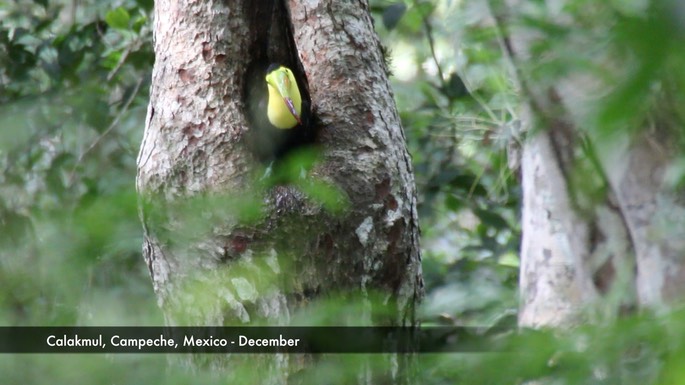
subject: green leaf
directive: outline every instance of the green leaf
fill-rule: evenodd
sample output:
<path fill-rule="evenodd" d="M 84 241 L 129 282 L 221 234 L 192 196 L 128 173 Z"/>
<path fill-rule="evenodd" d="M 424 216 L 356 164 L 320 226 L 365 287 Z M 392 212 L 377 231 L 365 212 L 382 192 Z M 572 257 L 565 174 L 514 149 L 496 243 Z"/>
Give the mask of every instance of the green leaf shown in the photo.
<path fill-rule="evenodd" d="M 444 87 L 442 91 L 449 99 L 456 99 L 469 95 L 468 91 L 463 81 L 459 75 L 455 73 L 452 73 L 449 78 Z"/>
<path fill-rule="evenodd" d="M 62 152 L 52 160 L 51 164 L 46 174 L 45 181 L 51 192 L 56 194 L 61 197 L 66 191 L 65 176 L 69 169 L 73 168 L 76 159 L 72 153 Z"/>
<path fill-rule="evenodd" d="M 117 63 L 118 64 L 122 54 L 121 50 L 117 50 L 109 53 L 104 57 L 101 63 L 102 66 L 107 69 L 110 70 L 116 67 Z"/>
<path fill-rule="evenodd" d="M 59 66 L 62 71 L 62 76 L 74 76 L 79 66 L 83 60 L 85 53 L 83 50 L 75 49 L 77 50 L 72 49 L 69 44 L 62 44 L 58 51 L 58 62 Z"/>
<path fill-rule="evenodd" d="M 508 223 L 502 216 L 495 212 L 490 210 L 476 209 L 472 212 L 480 219 L 482 223 L 488 227 L 499 229 L 504 229 L 509 227 Z"/>
<path fill-rule="evenodd" d="M 407 8 L 405 4 L 400 2 L 389 5 L 383 12 L 382 17 L 383 23 L 386 29 L 391 30 L 395 27 L 404 14 Z"/>
<path fill-rule="evenodd" d="M 458 212 L 461 208 L 465 206 L 463 200 L 453 194 L 451 194 L 446 196 L 445 201 L 445 206 L 450 210 L 454 212 Z"/>
<path fill-rule="evenodd" d="M 25 80 L 28 76 L 28 72 L 36 65 L 37 59 L 34 54 L 23 45 L 9 43 L 6 48 L 8 55 L 12 59 L 8 64 L 6 70 L 10 77 L 16 80 Z"/>
<path fill-rule="evenodd" d="M 150 50 L 141 50 L 132 52 L 127 56 L 126 62 L 134 67 L 134 68 L 142 70 L 148 69 L 153 67 L 154 61 L 154 53 Z"/>
<path fill-rule="evenodd" d="M 152 10 L 154 2 L 152 1 L 154 0 L 135 0 L 136 3 L 143 9 L 147 11 L 148 11 Z"/>
<path fill-rule="evenodd" d="M 109 115 L 109 105 L 105 100 L 98 98 L 91 98 L 91 100 L 84 101 L 83 110 L 84 108 L 84 120 L 89 126 L 94 128 L 98 132 L 102 133 L 110 123 Z"/>
<path fill-rule="evenodd" d="M 147 22 L 148 21 L 147 17 L 143 15 L 140 15 L 134 20 L 132 28 L 134 32 L 139 33 L 142 28 Z"/>
<path fill-rule="evenodd" d="M 319 181 L 309 180 L 309 181 L 297 183 L 300 190 L 306 193 L 309 198 L 321 205 L 332 214 L 338 215 L 343 214 L 348 205 L 343 192 L 334 185 Z"/>
<path fill-rule="evenodd" d="M 121 7 L 115 9 L 108 12 L 105 17 L 105 20 L 108 25 L 113 28 L 125 30 L 128 29 L 130 18 L 130 16 L 127 10 Z"/>
<path fill-rule="evenodd" d="M 504 266 L 513 267 L 517 267 L 517 269 L 520 265 L 520 261 L 517 254 L 509 252 L 500 256 L 497 263 L 500 265 Z"/>
<path fill-rule="evenodd" d="M 408 10 L 404 16 L 404 21 L 402 25 L 407 27 L 410 31 L 415 32 L 419 32 L 423 27 L 424 19 L 428 17 L 432 14 L 433 10 L 433 4 L 424 2 L 413 6 Z"/>

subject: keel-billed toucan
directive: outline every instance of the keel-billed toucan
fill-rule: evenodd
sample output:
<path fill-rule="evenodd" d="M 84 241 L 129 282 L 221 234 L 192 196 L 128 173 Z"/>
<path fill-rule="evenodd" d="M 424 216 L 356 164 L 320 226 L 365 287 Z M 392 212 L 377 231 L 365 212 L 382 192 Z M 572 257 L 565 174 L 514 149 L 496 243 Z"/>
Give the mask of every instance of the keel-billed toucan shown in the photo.
<path fill-rule="evenodd" d="M 267 165 L 281 160 L 288 157 L 296 151 L 314 144 L 316 136 L 312 122 L 308 95 L 303 85 L 304 77 L 300 76 L 291 69 L 281 64 L 272 64 L 265 70 L 266 66 L 260 67 L 256 66 L 251 74 L 248 74 L 247 92 L 248 100 L 248 115 L 250 126 L 247 139 L 250 150 L 263 164 Z"/>
<path fill-rule="evenodd" d="M 268 103 L 267 114 L 270 123 L 277 128 L 282 129 L 290 129 L 303 124 L 302 119 L 302 99 L 297 82 L 291 70 L 285 66 L 273 64 L 268 69 L 265 79 L 268 87 Z"/>

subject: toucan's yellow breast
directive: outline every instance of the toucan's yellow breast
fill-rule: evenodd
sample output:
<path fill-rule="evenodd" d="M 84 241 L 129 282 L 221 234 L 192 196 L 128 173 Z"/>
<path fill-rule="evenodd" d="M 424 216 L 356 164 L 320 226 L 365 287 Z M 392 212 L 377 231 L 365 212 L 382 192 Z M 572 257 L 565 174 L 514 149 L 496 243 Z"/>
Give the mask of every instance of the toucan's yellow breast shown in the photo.
<path fill-rule="evenodd" d="M 279 93 L 277 89 L 267 82 L 268 86 L 269 97 L 268 104 L 268 118 L 271 124 L 280 129 L 287 129 L 295 127 L 298 123 L 297 119 L 293 115 L 286 104 L 284 97 Z M 298 91 L 292 95 L 291 99 L 297 113 L 301 114 L 301 98 Z"/>

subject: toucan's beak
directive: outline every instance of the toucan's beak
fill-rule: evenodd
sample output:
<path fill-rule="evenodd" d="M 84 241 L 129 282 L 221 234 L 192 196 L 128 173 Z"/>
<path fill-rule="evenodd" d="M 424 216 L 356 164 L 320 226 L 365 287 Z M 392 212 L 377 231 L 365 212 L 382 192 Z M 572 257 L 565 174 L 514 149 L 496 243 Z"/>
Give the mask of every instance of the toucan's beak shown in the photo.
<path fill-rule="evenodd" d="M 300 124 L 302 124 L 300 116 L 297 112 L 291 97 L 291 93 L 290 90 L 292 86 L 291 82 L 286 73 L 279 73 L 276 79 L 276 83 L 275 85 L 279 93 L 283 99 L 288 109 L 298 122 Z"/>

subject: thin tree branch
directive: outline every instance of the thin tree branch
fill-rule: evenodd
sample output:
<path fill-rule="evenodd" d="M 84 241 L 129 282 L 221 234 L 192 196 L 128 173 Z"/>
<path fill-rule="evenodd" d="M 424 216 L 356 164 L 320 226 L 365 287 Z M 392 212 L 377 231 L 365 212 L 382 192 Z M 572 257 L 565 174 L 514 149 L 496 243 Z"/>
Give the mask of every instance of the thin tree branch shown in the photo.
<path fill-rule="evenodd" d="M 440 83 L 442 88 L 445 89 L 446 85 L 444 75 L 435 51 L 435 42 L 434 42 L 432 26 L 429 20 L 429 15 L 424 14 L 419 5 L 417 0 L 414 0 L 413 3 L 420 13 L 422 18 L 422 23 L 424 27 L 427 37 L 432 58 L 436 66 L 438 72 Z"/>
<path fill-rule="evenodd" d="M 82 152 L 71 171 L 69 178 L 69 183 L 73 182 L 73 178 L 77 168 L 82 162 L 85 157 L 93 150 L 94 150 L 101 141 L 103 139 L 112 132 L 114 128 L 118 125 L 123 116 L 128 110 L 133 101 L 137 95 L 144 80 L 142 76 L 136 84 L 133 90 L 122 108 L 108 127 Z"/>

